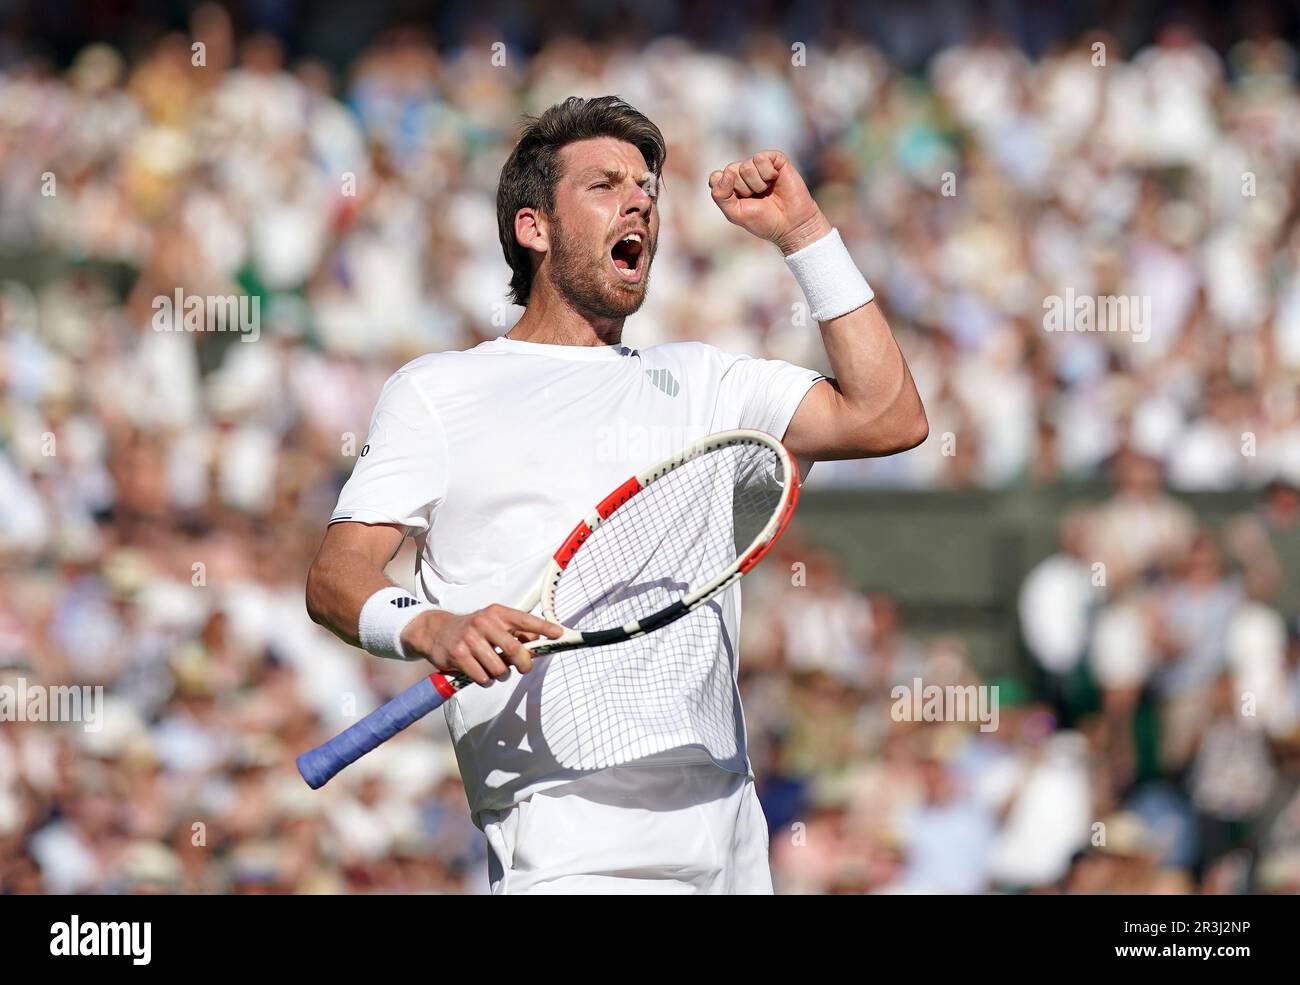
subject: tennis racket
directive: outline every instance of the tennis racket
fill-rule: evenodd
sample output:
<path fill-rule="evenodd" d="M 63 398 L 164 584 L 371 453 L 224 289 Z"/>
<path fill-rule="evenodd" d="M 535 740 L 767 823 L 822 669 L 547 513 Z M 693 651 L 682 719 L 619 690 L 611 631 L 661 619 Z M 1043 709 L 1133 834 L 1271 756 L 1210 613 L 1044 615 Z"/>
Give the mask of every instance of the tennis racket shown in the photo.
<path fill-rule="evenodd" d="M 670 458 L 628 479 L 597 504 L 560 544 L 519 609 L 530 612 L 540 604 L 542 617 L 565 628 L 559 639 L 543 638 L 524 644 L 535 656 L 620 643 L 663 629 L 726 591 L 762 559 L 788 525 L 798 499 L 799 479 L 796 464 L 779 440 L 761 431 L 742 429 L 717 433 L 692 444 Z M 335 737 L 298 757 L 298 770 L 311 788 L 318 789 L 338 772 L 435 709 L 473 682 L 463 674 L 433 672 Z"/>

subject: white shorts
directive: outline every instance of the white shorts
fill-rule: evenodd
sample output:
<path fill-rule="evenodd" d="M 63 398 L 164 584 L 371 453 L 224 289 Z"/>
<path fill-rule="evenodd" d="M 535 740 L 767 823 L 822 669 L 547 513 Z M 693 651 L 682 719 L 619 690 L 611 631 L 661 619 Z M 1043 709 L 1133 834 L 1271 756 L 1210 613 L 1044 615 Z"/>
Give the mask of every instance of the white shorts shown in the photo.
<path fill-rule="evenodd" d="M 750 778 L 709 765 L 613 767 L 536 794 L 507 811 L 483 812 L 484 829 L 490 849 L 489 874 L 492 894 L 772 894 L 766 822 Z"/>

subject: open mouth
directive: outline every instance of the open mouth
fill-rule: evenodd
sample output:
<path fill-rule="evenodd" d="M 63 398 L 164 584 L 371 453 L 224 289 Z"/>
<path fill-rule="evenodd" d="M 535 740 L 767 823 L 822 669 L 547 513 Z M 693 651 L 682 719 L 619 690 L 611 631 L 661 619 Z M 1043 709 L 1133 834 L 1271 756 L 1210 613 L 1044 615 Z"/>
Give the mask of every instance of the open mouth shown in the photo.
<path fill-rule="evenodd" d="M 629 233 L 613 245 L 611 252 L 611 257 L 615 270 L 624 281 L 631 283 L 640 281 L 642 272 L 642 259 L 644 247 L 642 235 L 638 233 Z"/>

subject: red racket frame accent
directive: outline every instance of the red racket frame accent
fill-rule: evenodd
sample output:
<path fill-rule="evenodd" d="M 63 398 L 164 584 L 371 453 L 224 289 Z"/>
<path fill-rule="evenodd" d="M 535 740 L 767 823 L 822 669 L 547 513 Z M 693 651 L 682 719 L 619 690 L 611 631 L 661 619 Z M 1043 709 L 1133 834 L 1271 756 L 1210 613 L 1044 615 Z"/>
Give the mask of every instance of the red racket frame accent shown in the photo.
<path fill-rule="evenodd" d="M 796 462 L 791 473 L 791 490 L 789 498 L 778 524 L 770 538 L 764 543 L 759 545 L 740 561 L 738 571 L 742 574 L 746 573 L 760 561 L 783 534 L 794 513 L 798 501 L 801 485 Z"/>
<path fill-rule="evenodd" d="M 632 476 L 596 505 L 595 512 L 602 520 L 607 519 L 616 510 L 627 502 L 643 488 L 638 477 Z M 565 539 L 553 557 L 560 568 L 564 569 L 580 547 L 590 535 L 592 531 L 587 521 L 583 519 Z"/>

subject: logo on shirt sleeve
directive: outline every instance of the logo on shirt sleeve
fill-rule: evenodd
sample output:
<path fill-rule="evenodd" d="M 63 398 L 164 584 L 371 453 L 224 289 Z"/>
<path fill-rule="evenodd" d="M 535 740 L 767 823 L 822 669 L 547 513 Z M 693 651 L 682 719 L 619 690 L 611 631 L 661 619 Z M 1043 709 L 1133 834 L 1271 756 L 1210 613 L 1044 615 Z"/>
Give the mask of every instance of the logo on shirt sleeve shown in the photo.
<path fill-rule="evenodd" d="M 676 397 L 680 391 L 680 385 L 667 368 L 644 370 L 650 383 L 671 397 Z"/>

